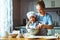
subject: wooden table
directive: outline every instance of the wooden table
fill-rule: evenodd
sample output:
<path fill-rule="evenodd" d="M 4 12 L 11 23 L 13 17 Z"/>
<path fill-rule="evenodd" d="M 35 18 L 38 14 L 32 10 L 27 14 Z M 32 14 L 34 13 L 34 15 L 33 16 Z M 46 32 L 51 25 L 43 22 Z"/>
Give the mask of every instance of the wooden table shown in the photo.
<path fill-rule="evenodd" d="M 34 39 L 30 38 L 0 38 L 2 40 L 54 40 L 54 39 L 50 39 L 38 38 L 32 38 Z M 55 39 L 56 40 L 60 40 L 60 37 L 59 39 Z"/>
<path fill-rule="evenodd" d="M 29 38 L 21 38 L 18 40 L 60 40 L 60 38 L 54 39 L 50 39 L 38 38 L 33 39 Z"/>
<path fill-rule="evenodd" d="M 24 40 L 24 38 L 0 38 L 0 40 Z"/>

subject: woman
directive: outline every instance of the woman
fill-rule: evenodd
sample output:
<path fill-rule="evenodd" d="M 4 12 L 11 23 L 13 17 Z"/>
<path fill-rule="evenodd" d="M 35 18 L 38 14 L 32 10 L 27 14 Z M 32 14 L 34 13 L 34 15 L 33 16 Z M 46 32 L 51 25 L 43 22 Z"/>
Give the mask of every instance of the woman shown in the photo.
<path fill-rule="evenodd" d="M 41 23 L 41 27 L 40 25 L 41 31 L 42 36 L 43 35 L 47 35 L 47 29 L 49 29 L 54 28 L 52 26 L 53 22 L 52 24 L 52 19 L 51 15 L 48 14 L 45 10 L 45 6 L 44 1 L 38 1 L 36 5 L 36 8 L 38 12 L 36 15 L 37 15 L 38 21 L 42 22 Z M 39 27 L 38 26 L 38 28 L 39 28 Z M 43 30 L 43 28 L 44 28 L 44 29 Z M 45 29 L 46 29 L 46 30 L 45 31 Z"/>

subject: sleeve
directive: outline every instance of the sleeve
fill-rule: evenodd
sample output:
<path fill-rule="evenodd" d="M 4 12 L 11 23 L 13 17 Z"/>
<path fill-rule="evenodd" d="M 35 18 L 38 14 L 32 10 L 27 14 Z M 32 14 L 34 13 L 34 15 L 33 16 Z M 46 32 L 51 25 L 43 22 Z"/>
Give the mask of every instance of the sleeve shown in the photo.
<path fill-rule="evenodd" d="M 50 14 L 48 17 L 48 25 L 53 25 L 53 23 L 52 16 Z"/>

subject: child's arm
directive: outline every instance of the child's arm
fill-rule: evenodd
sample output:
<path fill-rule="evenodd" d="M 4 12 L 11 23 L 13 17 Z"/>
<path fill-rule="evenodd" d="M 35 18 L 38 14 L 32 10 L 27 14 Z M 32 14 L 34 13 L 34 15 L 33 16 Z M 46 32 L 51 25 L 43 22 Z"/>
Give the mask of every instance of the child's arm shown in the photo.
<path fill-rule="evenodd" d="M 26 25 L 26 29 L 30 29 L 29 26 L 30 22 L 28 20 L 28 23 Z"/>

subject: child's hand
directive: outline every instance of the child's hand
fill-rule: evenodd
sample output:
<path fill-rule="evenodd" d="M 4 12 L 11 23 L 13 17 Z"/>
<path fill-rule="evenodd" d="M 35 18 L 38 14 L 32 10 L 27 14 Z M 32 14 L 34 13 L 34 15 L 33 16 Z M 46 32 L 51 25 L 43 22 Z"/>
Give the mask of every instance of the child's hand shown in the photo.
<path fill-rule="evenodd" d="M 36 29 L 40 29 L 40 27 L 38 26 L 36 26 Z"/>
<path fill-rule="evenodd" d="M 26 25 L 26 29 L 30 29 L 30 27 Z"/>
<path fill-rule="evenodd" d="M 36 29 L 41 29 L 41 24 L 39 23 L 36 27 Z"/>

